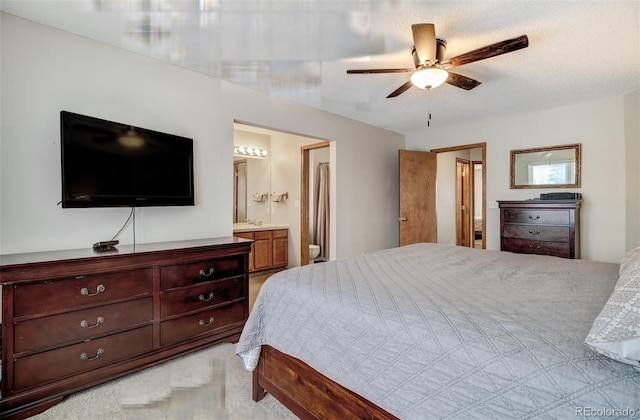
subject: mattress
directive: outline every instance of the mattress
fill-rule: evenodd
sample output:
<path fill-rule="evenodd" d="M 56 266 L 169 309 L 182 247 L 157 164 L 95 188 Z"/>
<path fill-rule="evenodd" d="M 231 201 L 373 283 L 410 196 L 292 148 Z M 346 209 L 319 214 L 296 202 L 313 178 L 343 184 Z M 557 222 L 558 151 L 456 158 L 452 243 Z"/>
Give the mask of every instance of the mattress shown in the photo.
<path fill-rule="evenodd" d="M 593 322 L 611 293 L 618 278 L 618 264 L 565 259 L 424 243 L 381 251 L 361 256 L 291 269 L 272 276 L 263 286 L 237 345 L 237 351 L 248 371 L 256 367 L 261 346 L 266 344 L 303 361 L 321 373 L 402 419 L 435 418 L 572 418 L 589 410 L 633 410 L 640 414 L 640 372 L 633 367 L 610 359 L 589 350 L 583 344 Z"/>

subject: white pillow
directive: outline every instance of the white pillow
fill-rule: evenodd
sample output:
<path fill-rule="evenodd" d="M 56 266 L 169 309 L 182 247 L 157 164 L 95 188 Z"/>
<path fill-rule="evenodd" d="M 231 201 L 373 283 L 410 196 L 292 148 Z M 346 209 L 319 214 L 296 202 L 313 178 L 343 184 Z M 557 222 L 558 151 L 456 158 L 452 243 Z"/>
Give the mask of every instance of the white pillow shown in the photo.
<path fill-rule="evenodd" d="M 590 332 L 585 341 L 586 346 L 613 359 L 635 366 L 640 366 L 640 248 L 636 248 L 625 255 L 621 262 L 620 277 L 612 294 L 593 324 Z"/>
<path fill-rule="evenodd" d="M 632 275 L 640 270 L 640 246 L 626 253 L 623 257 L 620 263 L 620 267 L 619 272 L 620 278 L 616 286 L 616 288 L 621 285 L 626 281 L 630 280 L 630 277 L 625 275 L 628 271 Z"/>

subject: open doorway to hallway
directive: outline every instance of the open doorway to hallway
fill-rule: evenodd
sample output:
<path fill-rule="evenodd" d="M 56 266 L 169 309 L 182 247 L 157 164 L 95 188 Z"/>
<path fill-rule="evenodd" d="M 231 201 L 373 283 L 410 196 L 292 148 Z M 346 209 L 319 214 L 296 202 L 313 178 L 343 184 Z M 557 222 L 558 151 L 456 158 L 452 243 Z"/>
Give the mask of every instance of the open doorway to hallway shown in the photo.
<path fill-rule="evenodd" d="M 437 170 L 436 181 L 437 189 L 436 208 L 437 216 L 437 242 L 440 243 L 474 247 L 484 249 L 486 245 L 486 143 L 471 144 L 430 150 L 437 153 Z"/>

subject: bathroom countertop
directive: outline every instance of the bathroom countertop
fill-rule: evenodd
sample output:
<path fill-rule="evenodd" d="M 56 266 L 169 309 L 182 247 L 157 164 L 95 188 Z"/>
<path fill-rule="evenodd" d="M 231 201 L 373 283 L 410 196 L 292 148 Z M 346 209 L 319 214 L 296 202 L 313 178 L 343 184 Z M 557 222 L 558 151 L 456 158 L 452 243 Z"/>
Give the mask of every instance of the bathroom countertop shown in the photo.
<path fill-rule="evenodd" d="M 233 232 L 243 232 L 258 231 L 269 230 L 284 229 L 288 229 L 288 226 L 281 225 L 275 224 L 266 224 L 258 225 L 246 223 L 233 223 Z"/>

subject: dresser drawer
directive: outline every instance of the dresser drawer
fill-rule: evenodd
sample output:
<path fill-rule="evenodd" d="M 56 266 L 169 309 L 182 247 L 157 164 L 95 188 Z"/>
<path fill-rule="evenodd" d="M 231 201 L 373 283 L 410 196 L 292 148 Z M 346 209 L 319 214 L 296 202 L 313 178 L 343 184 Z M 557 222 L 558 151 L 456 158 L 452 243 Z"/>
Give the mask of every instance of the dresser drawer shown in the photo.
<path fill-rule="evenodd" d="M 152 350 L 152 325 L 121 333 L 34 355 L 16 359 L 14 363 L 14 390 L 17 391 L 29 388 L 100 367 L 122 360 L 128 359 Z"/>
<path fill-rule="evenodd" d="M 519 239 L 512 239 L 502 238 L 501 250 L 511 252 L 535 254 L 556 256 L 565 258 L 569 258 L 570 254 L 570 242 L 549 242 L 529 240 Z"/>
<path fill-rule="evenodd" d="M 552 224 L 563 225 L 570 225 L 570 210 L 555 210 L 515 209 L 504 209 L 503 211 L 504 223 Z"/>
<path fill-rule="evenodd" d="M 540 241 L 548 241 L 569 242 L 570 236 L 570 230 L 569 226 L 557 226 L 535 225 L 512 224 L 508 224 L 504 224 L 503 236 L 506 238 L 513 238 Z"/>
<path fill-rule="evenodd" d="M 59 279 L 33 284 L 15 286 L 14 311 L 14 317 L 43 314 L 59 311 L 67 311 L 79 308 L 100 305 L 121 299 L 134 297 L 152 293 L 152 268 L 96 275 L 80 276 L 71 278 Z"/>
<path fill-rule="evenodd" d="M 244 284 L 244 278 L 235 277 L 237 278 L 208 282 L 197 286 L 175 289 L 165 294 L 161 295 L 161 317 L 164 318 L 168 316 L 179 314 L 208 307 L 241 298 L 245 297 Z"/>
<path fill-rule="evenodd" d="M 244 274 L 244 255 L 200 261 L 195 263 L 191 263 L 161 267 L 161 280 L 160 285 L 163 290 L 179 287 L 188 286 L 218 279 L 236 276 L 240 276 Z"/>
<path fill-rule="evenodd" d="M 152 321 L 153 317 L 153 297 L 147 297 L 129 301 L 35 319 L 16 323 L 15 330 L 14 353 L 19 354 L 26 351 L 35 352 L 45 348 L 49 348 L 110 333 Z"/>
<path fill-rule="evenodd" d="M 214 309 L 204 310 L 198 313 L 162 322 L 160 328 L 160 345 L 165 346 L 175 344 L 205 334 L 209 334 L 217 331 L 221 331 L 234 325 L 241 325 L 245 320 L 247 315 L 245 311 L 246 304 L 244 300 L 235 303 Z"/>

